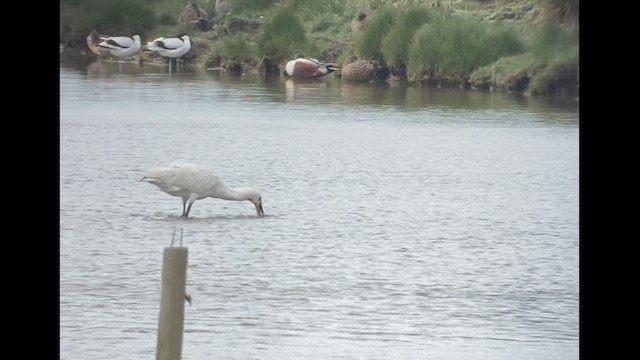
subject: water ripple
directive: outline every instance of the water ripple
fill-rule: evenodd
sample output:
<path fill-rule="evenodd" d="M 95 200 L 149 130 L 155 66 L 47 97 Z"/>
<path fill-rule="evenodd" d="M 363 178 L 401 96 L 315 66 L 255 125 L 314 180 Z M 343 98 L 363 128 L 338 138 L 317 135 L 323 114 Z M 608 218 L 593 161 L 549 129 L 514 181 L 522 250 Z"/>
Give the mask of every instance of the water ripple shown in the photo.
<path fill-rule="evenodd" d="M 428 103 L 418 89 L 406 89 L 406 98 L 394 96 L 393 90 L 368 87 L 342 87 L 339 82 L 310 85 L 254 84 L 181 74 L 168 78 L 143 68 L 149 73 L 91 76 L 82 71 L 61 71 L 60 162 L 60 345 L 61 358 L 147 359 L 155 353 L 163 249 L 170 245 L 173 232 L 181 229 L 189 254 L 187 289 L 194 302 L 185 311 L 184 359 L 443 359 L 578 358 L 578 134 L 576 114 L 512 105 L 509 99 L 489 99 L 482 95 L 436 93 Z M 262 189 L 266 216 L 258 219 L 251 203 L 206 199 L 196 201 L 189 219 L 180 218 L 181 202 L 138 180 L 145 169 L 174 160 L 194 161 L 215 169 L 230 186 L 252 185 Z"/>

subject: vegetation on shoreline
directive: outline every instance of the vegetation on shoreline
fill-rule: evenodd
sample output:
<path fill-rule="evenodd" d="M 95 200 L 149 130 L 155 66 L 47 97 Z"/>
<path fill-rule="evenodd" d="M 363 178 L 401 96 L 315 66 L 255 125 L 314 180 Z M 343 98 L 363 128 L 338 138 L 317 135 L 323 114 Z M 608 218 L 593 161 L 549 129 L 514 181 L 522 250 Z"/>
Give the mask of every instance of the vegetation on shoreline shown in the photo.
<path fill-rule="evenodd" d="M 214 0 L 192 1 L 208 13 L 211 20 L 211 29 L 203 32 L 187 28 L 176 20 L 188 2 L 169 0 L 60 0 L 60 42 L 71 48 L 86 48 L 85 38 L 93 28 L 110 35 L 138 33 L 145 39 L 181 33 L 190 34 L 198 48 L 188 60 L 205 66 L 232 61 L 238 66 L 253 67 L 266 58 L 281 67 L 297 52 L 327 61 L 340 63 L 353 56 L 363 59 L 378 60 L 388 65 L 395 78 L 429 85 L 503 89 L 536 94 L 552 94 L 560 92 L 575 92 L 579 85 L 578 73 L 579 59 L 579 0 L 254 0 L 232 0 L 234 8 L 230 15 L 216 14 Z M 366 25 L 358 32 L 351 25 L 360 13 L 366 15 Z"/>

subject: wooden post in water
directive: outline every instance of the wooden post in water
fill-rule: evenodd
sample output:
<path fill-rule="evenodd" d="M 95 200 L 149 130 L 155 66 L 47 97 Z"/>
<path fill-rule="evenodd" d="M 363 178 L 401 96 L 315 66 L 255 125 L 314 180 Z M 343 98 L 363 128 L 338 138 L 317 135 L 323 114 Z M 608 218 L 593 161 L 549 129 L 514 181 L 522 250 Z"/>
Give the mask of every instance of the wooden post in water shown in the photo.
<path fill-rule="evenodd" d="M 188 247 L 168 247 L 164 248 L 162 278 L 162 288 L 158 331 L 157 350 L 156 360 L 180 360 L 181 356 L 184 322 L 185 297 L 186 279 L 186 271 L 188 259 Z"/>

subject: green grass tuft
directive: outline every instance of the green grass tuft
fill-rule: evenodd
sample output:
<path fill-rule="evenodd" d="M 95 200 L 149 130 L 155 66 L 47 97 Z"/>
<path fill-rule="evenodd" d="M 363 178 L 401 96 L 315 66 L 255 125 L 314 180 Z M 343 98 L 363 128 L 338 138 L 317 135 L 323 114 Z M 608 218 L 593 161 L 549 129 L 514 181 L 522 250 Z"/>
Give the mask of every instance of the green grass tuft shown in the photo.
<path fill-rule="evenodd" d="M 579 83 L 578 73 L 579 59 L 579 50 L 577 44 L 565 50 L 562 54 L 561 54 L 549 60 L 547 66 L 538 73 L 531 81 L 530 89 L 533 94 L 548 94 L 553 93 L 560 88 L 575 91 Z"/>
<path fill-rule="evenodd" d="M 242 61 L 249 60 L 257 56 L 257 51 L 256 46 L 245 41 L 240 35 L 233 35 L 224 38 L 221 42 L 217 44 L 212 51 L 213 54 L 218 55 L 226 59 Z"/>
<path fill-rule="evenodd" d="M 411 76 L 432 75 L 454 77 L 463 77 L 480 67 L 491 63 L 502 57 L 522 52 L 525 48 L 514 32 L 498 25 L 491 25 L 472 18 L 451 17 L 446 19 L 435 19 L 430 23 L 423 25 L 416 33 L 410 46 L 408 69 Z"/>
<path fill-rule="evenodd" d="M 233 4 L 235 13 L 251 12 L 258 11 L 263 11 L 267 9 L 275 3 L 276 3 L 276 0 L 236 0 Z M 211 0 L 212 3 L 215 3 L 215 0 Z"/>
<path fill-rule="evenodd" d="M 302 17 L 307 17 L 308 14 L 324 14 L 328 13 L 337 14 L 343 13 L 345 10 L 344 1 L 338 0 L 324 0 L 320 1 L 316 0 L 289 0 L 285 2 L 287 7 L 291 9 Z"/>
<path fill-rule="evenodd" d="M 265 24 L 263 33 L 258 42 L 258 49 L 264 55 L 268 54 L 279 62 L 290 58 L 296 53 L 301 52 L 307 52 L 311 49 L 306 36 L 304 28 L 292 7 L 285 7 L 278 10 L 269 21 Z"/>
<path fill-rule="evenodd" d="M 393 25 L 396 15 L 397 9 L 390 7 L 384 7 L 377 11 L 372 17 L 371 21 L 364 30 L 363 33 L 357 36 L 354 43 L 354 52 L 359 58 L 366 59 L 384 59 L 384 55 L 381 49 L 382 41 Z"/>
<path fill-rule="evenodd" d="M 578 28 L 564 28 L 556 23 L 546 23 L 540 27 L 534 28 L 532 32 L 533 34 L 528 49 L 530 51 L 537 56 L 547 59 L 552 59 L 564 56 L 563 54 L 573 47 L 578 46 L 579 42 Z"/>
<path fill-rule="evenodd" d="M 85 39 L 92 29 L 96 29 L 101 33 L 111 35 L 123 35 L 138 34 L 143 36 L 158 24 L 158 19 L 142 0 L 113 0 L 109 1 L 93 0 L 61 3 L 60 26 L 60 41 L 75 46 L 86 46 Z"/>
<path fill-rule="evenodd" d="M 543 13 L 545 19 L 549 22 L 556 22 L 558 21 L 562 22 L 577 23 L 579 20 L 579 0 L 537 0 L 544 9 Z"/>
<path fill-rule="evenodd" d="M 559 89 L 564 89 L 568 91 L 576 91 L 579 83 L 578 75 L 579 57 L 579 48 L 577 37 L 573 31 L 547 24 L 535 31 L 526 53 L 516 56 L 500 58 L 492 64 L 479 69 L 472 74 L 470 82 L 476 86 L 483 87 L 490 83 L 500 88 L 505 88 L 511 90 L 521 90 L 528 88 L 532 94 L 550 94 Z"/>
<path fill-rule="evenodd" d="M 423 6 L 418 6 L 401 10 L 397 13 L 393 24 L 389 31 L 382 40 L 380 49 L 387 62 L 392 66 L 397 66 L 407 63 L 410 43 L 416 31 L 424 24 L 431 20 L 431 16 L 428 10 Z"/>
<path fill-rule="evenodd" d="M 498 88 L 513 89 L 520 79 L 525 79 L 525 81 L 535 76 L 546 65 L 538 60 L 530 53 L 525 53 L 521 54 L 502 57 L 493 63 L 479 68 L 470 75 L 470 83 L 479 88 L 488 88 L 491 86 Z"/>

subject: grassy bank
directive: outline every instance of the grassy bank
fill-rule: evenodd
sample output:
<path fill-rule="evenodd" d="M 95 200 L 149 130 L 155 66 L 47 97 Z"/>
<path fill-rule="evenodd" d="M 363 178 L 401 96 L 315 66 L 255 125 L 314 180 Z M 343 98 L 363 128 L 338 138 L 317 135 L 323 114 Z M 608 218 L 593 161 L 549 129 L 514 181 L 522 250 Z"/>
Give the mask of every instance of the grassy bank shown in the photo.
<path fill-rule="evenodd" d="M 190 34 L 199 51 L 193 51 L 188 60 L 206 66 L 233 61 L 237 66 L 254 67 L 267 58 L 281 69 L 285 62 L 298 52 L 331 62 L 341 62 L 352 56 L 364 59 L 375 59 L 387 64 L 396 78 L 429 85 L 503 89 L 536 94 L 550 94 L 576 90 L 578 86 L 579 38 L 578 0 L 322 0 L 236 0 L 231 14 L 216 14 L 215 0 L 192 1 L 208 12 L 212 27 L 204 31 L 196 31 L 178 23 L 177 19 L 187 3 L 166 0 L 60 0 L 60 41 L 69 47 L 86 48 L 85 37 L 94 28 L 106 34 L 140 34 L 144 40 L 164 35 L 173 35 L 184 32 Z M 360 13 L 366 15 L 363 21 L 355 20 Z"/>

